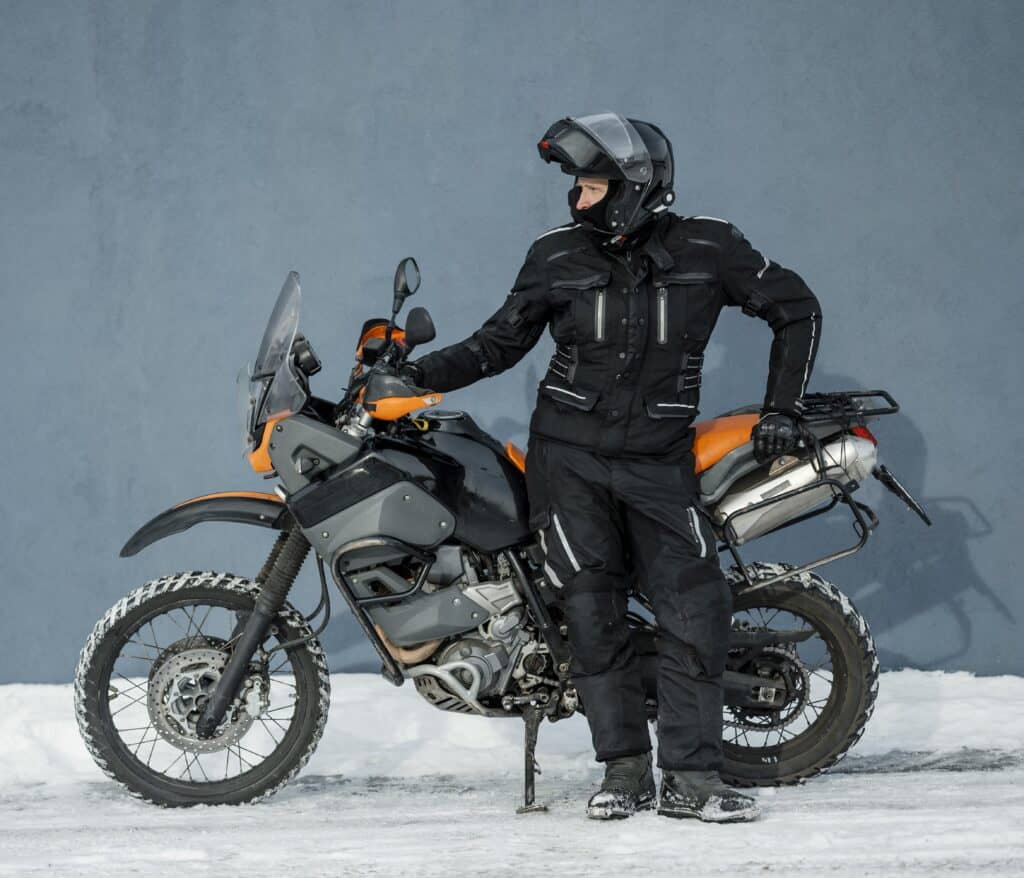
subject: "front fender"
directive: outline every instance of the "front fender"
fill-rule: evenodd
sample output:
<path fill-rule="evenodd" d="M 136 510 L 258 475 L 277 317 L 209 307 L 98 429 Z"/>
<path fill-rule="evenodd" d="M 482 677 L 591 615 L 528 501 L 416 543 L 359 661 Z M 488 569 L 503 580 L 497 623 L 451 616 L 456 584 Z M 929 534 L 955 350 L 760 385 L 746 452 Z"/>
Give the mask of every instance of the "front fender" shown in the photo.
<path fill-rule="evenodd" d="M 223 492 L 190 499 L 160 514 L 141 527 L 128 541 L 120 551 L 120 557 L 131 557 L 149 545 L 168 536 L 187 530 L 197 523 L 208 521 L 235 522 L 282 530 L 286 530 L 291 524 L 291 517 L 283 501 L 275 494 L 252 492 Z"/>

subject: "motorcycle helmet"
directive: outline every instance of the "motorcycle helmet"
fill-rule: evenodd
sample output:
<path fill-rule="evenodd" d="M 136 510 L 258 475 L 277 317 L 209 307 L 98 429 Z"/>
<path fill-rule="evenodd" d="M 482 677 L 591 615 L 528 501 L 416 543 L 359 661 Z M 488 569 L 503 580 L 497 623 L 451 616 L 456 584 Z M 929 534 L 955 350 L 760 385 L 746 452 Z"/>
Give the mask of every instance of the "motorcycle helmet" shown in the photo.
<path fill-rule="evenodd" d="M 552 124 L 538 144 L 539 153 L 546 162 L 558 162 L 563 172 L 574 177 L 593 177 L 621 181 L 610 189 L 604 213 L 605 228 L 595 227 L 600 231 L 620 236 L 631 234 L 673 203 L 675 196 L 673 189 L 674 165 L 670 140 L 652 123 L 624 118 L 610 111 L 582 117 L 567 117 Z"/>

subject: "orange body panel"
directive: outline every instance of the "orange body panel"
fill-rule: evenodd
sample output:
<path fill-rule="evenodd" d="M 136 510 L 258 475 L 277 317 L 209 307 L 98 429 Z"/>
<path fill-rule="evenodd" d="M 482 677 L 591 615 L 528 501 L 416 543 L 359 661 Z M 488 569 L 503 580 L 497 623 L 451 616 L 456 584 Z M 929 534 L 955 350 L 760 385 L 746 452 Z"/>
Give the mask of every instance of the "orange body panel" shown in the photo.
<path fill-rule="evenodd" d="M 441 402 L 443 396 L 437 392 L 428 395 L 408 397 L 387 397 L 379 399 L 371 403 L 364 403 L 364 408 L 377 419 L 389 421 L 393 421 L 418 409 L 435 405 Z"/>
<path fill-rule="evenodd" d="M 695 424 L 696 437 L 694 444 L 694 453 L 696 461 L 695 471 L 699 473 L 711 467 L 730 451 L 750 440 L 750 432 L 759 419 L 759 414 L 729 416 L 702 421 Z"/>
<path fill-rule="evenodd" d="M 383 324 L 369 328 L 362 336 L 357 347 L 356 356 L 358 363 L 355 372 L 356 376 L 362 373 L 362 353 L 364 344 L 372 338 L 385 338 L 387 328 L 386 324 Z M 404 342 L 405 336 L 405 331 L 396 327 L 392 330 L 392 339 L 397 341 Z"/>
<path fill-rule="evenodd" d="M 505 451 L 507 456 L 515 465 L 519 470 L 525 474 L 525 468 L 526 456 L 524 452 L 510 441 L 505 444 Z"/>
<path fill-rule="evenodd" d="M 273 470 L 273 465 L 269 455 L 269 444 L 275 426 L 290 415 L 285 415 L 268 419 L 263 431 L 262 439 L 259 446 L 247 454 L 247 459 L 254 471 L 258 473 L 266 473 Z"/>
<path fill-rule="evenodd" d="M 750 440 L 750 432 L 759 419 L 758 414 L 729 416 L 702 421 L 695 424 L 694 456 L 696 461 L 695 472 L 699 473 L 711 467 L 732 450 Z M 525 474 L 526 454 L 512 443 L 508 441 L 505 446 L 506 455 Z"/>
<path fill-rule="evenodd" d="M 246 491 L 225 491 L 204 495 L 190 499 L 178 504 L 172 508 L 180 508 L 190 504 L 209 499 L 227 497 L 237 497 L 259 499 L 274 502 L 283 505 L 283 502 L 278 495 L 270 493 Z"/>
<path fill-rule="evenodd" d="M 357 350 L 357 354 L 361 355 L 363 345 L 369 340 L 375 338 L 384 338 L 386 335 L 387 324 L 382 324 L 377 326 L 372 327 L 365 332 L 361 338 Z M 405 331 L 396 327 L 392 331 L 392 340 L 404 341 L 405 335 Z"/>

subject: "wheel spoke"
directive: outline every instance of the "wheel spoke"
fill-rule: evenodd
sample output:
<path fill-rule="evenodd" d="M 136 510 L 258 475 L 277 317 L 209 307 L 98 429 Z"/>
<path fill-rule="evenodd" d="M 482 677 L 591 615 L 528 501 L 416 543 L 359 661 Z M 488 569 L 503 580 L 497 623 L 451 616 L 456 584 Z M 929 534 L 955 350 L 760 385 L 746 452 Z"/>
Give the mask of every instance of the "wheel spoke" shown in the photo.
<path fill-rule="evenodd" d="M 263 725 L 264 729 L 274 742 L 275 746 L 279 744 L 281 739 L 275 738 L 273 732 L 267 725 L 267 720 L 261 717 L 260 716 L 259 722 Z M 288 730 L 275 720 L 271 720 L 277 725 L 286 731 Z"/>
<path fill-rule="evenodd" d="M 205 614 L 197 627 L 197 635 L 205 637 L 203 633 L 203 627 L 206 623 L 214 608 L 211 604 L 207 609 Z"/>
<path fill-rule="evenodd" d="M 261 761 L 266 758 L 266 754 L 262 754 L 245 747 L 244 747 L 239 743 L 234 746 L 237 746 L 240 752 L 244 751 L 256 757 Z"/>
<path fill-rule="evenodd" d="M 194 782 L 194 779 L 191 773 L 190 762 L 189 756 L 191 755 L 189 751 L 183 751 L 185 755 L 185 762 L 183 771 L 179 772 L 179 778 L 184 780 L 184 773 L 187 773 L 190 781 Z"/>
<path fill-rule="evenodd" d="M 240 766 L 244 764 L 248 769 L 254 767 L 244 759 L 241 755 L 241 746 L 236 744 L 235 746 L 239 751 L 235 754 L 239 761 Z M 229 752 L 232 748 L 229 746 Z"/>
<path fill-rule="evenodd" d="M 144 693 L 148 692 L 148 685 L 144 685 L 134 681 L 119 672 L 115 672 L 121 679 L 128 683 L 132 688 L 141 689 Z"/>
<path fill-rule="evenodd" d="M 195 614 L 198 609 L 198 605 L 193 605 L 193 608 L 191 612 L 185 608 L 181 608 L 187 619 L 188 623 L 186 630 L 186 639 L 191 636 L 192 629 L 195 623 Z M 197 628 L 195 633 L 199 634 L 199 629 Z"/>
<path fill-rule="evenodd" d="M 151 632 L 153 636 L 153 640 L 156 649 L 162 652 L 164 648 L 160 646 L 159 639 L 157 636 L 155 628 L 151 619 L 148 624 Z"/>
<path fill-rule="evenodd" d="M 133 638 L 126 641 L 126 645 L 130 643 L 145 647 L 146 648 L 152 649 L 158 653 L 161 651 L 160 647 L 148 643 L 144 641 L 137 638 Z"/>
<path fill-rule="evenodd" d="M 152 665 L 156 657 L 154 656 L 140 656 L 122 652 L 118 657 L 118 659 L 129 659 L 139 661 L 146 662 Z"/>
<path fill-rule="evenodd" d="M 151 744 L 160 737 L 154 731 L 155 736 L 154 738 L 146 739 L 145 733 L 140 740 L 135 746 L 133 750 L 133 755 L 137 756 L 141 748 L 145 744 Z"/>
<path fill-rule="evenodd" d="M 111 719 L 128 708 L 141 703 L 147 700 L 146 694 L 133 700 L 111 713 Z"/>
<path fill-rule="evenodd" d="M 147 768 L 149 767 L 153 757 L 155 751 L 156 745 L 159 740 L 159 734 L 153 741 L 148 755 L 146 761 Z"/>
<path fill-rule="evenodd" d="M 210 780 L 207 774 L 200 758 L 199 754 L 197 752 L 194 765 L 198 766 L 203 776 L 205 782 L 209 782 Z"/>
<path fill-rule="evenodd" d="M 179 754 L 170 765 L 167 766 L 162 773 L 166 774 L 184 757 L 185 757 L 188 751 L 181 750 Z"/>

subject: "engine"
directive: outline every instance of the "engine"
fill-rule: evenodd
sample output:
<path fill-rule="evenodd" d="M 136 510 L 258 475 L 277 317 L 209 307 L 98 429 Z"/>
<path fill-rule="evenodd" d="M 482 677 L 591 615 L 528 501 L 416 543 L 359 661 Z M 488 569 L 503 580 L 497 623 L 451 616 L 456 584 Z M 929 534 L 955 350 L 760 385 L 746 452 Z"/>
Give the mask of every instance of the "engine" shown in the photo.
<path fill-rule="evenodd" d="M 550 655 L 531 627 L 524 624 L 526 611 L 511 565 L 503 552 L 485 557 L 462 546 L 441 546 L 420 594 L 406 602 L 370 611 L 383 639 L 395 658 L 405 665 L 404 673 L 413 679 L 418 692 L 438 708 L 455 712 L 506 715 L 513 706 L 541 691 L 557 685 Z M 364 586 L 370 575 L 385 578 L 380 568 L 367 572 Z M 402 589 L 409 586 L 408 579 L 402 579 Z"/>

